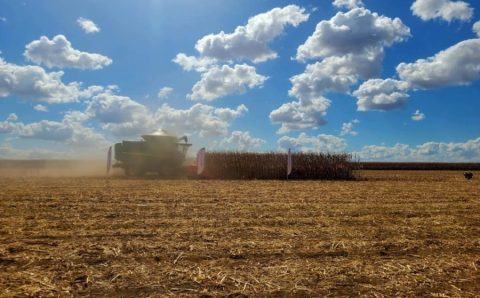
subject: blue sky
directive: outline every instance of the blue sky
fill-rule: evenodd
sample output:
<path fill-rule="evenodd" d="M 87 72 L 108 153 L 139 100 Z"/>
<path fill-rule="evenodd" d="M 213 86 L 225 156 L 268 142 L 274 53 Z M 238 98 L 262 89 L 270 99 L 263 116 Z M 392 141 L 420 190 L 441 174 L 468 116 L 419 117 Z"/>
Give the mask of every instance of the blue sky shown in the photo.
<path fill-rule="evenodd" d="M 474 1 L 429 0 L 403 1 L 386 0 L 246 1 L 221 0 L 91 1 L 0 1 L 0 158 L 56 158 L 103 157 L 106 148 L 111 144 L 162 128 L 174 134 L 188 134 L 195 145 L 192 151 L 204 146 L 211 150 L 259 150 L 348 151 L 365 160 L 454 161 L 480 161 L 480 48 L 479 3 Z"/>

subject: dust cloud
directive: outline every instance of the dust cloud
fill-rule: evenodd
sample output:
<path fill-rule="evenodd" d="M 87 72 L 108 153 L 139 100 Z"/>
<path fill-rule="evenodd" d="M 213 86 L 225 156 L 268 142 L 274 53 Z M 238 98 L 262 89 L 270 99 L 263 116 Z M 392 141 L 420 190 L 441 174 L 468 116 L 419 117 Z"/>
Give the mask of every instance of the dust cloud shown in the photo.
<path fill-rule="evenodd" d="M 0 160 L 0 177 L 63 177 L 106 176 L 106 162 L 101 160 Z"/>

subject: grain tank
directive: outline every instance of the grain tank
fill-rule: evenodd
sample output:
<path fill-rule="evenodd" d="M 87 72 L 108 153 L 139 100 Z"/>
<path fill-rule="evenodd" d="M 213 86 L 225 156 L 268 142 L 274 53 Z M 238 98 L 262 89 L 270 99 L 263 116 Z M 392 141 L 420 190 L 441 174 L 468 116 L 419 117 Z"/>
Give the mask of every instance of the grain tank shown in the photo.
<path fill-rule="evenodd" d="M 155 133 L 147 135 L 142 135 L 143 140 L 137 141 L 125 141 L 115 144 L 114 148 L 116 164 L 113 166 L 124 169 L 127 176 L 140 176 L 149 172 L 153 172 L 157 173 L 161 176 L 168 177 L 176 177 L 184 174 L 184 168 L 183 166 L 188 149 L 190 145 L 186 136 L 180 138 L 168 134 L 163 131 L 158 131 Z"/>

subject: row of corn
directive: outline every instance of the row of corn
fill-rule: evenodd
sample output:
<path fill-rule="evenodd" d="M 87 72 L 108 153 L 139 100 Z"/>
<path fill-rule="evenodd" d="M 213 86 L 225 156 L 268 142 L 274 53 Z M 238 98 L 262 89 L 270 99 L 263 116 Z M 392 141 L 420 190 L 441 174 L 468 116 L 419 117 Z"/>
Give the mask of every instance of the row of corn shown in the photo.
<path fill-rule="evenodd" d="M 267 153 L 229 152 L 207 152 L 205 158 L 205 168 L 202 176 L 213 179 L 287 179 L 287 160 L 288 156 L 286 153 L 271 152 Z M 350 180 L 354 179 L 354 172 L 358 167 L 358 162 L 353 161 L 351 155 L 347 154 L 307 153 L 292 153 L 292 170 L 288 179 L 302 179 L 343 180 Z"/>

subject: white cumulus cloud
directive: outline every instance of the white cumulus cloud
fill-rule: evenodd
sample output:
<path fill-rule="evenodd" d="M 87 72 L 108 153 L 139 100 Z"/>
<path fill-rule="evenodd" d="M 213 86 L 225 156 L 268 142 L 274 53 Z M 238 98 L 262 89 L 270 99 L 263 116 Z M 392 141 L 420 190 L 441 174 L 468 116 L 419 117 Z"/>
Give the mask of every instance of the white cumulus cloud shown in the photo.
<path fill-rule="evenodd" d="M 148 109 L 143 105 L 125 96 L 121 96 L 106 92 L 107 93 L 102 93 L 95 96 L 89 101 L 85 112 L 92 118 L 94 118 L 103 123 L 120 123 L 129 122 L 137 119 L 142 120 L 148 119 Z"/>
<path fill-rule="evenodd" d="M 259 14 L 250 18 L 245 26 L 239 26 L 231 33 L 220 32 L 220 33 L 207 35 L 198 40 L 195 47 L 201 56 L 225 61 L 232 60 L 250 60 L 254 62 L 261 62 L 276 58 L 277 54 L 268 47 L 268 43 L 278 36 L 282 34 L 286 26 L 290 25 L 295 27 L 307 20 L 309 16 L 304 9 L 294 5 L 289 5 L 282 8 L 275 8 L 267 12 Z"/>
<path fill-rule="evenodd" d="M 332 92 L 339 92 L 346 93 L 350 92 L 350 86 L 357 84 L 359 80 L 367 80 L 376 76 L 380 73 L 384 56 L 384 48 L 390 46 L 394 43 L 403 41 L 410 36 L 410 29 L 398 18 L 393 19 L 370 11 L 364 8 L 355 8 L 347 12 L 340 12 L 328 20 L 319 21 L 312 35 L 307 38 L 306 42 L 298 47 L 296 59 L 302 61 L 309 59 L 320 59 L 320 61 L 307 65 L 304 72 L 291 78 L 292 86 L 289 92 L 290 96 L 295 97 L 298 101 L 284 104 L 270 114 L 271 121 L 282 125 L 278 132 L 283 133 L 293 130 L 316 128 L 325 123 L 324 117 L 330 104 L 329 100 L 324 97 L 325 93 Z"/>
<path fill-rule="evenodd" d="M 42 64 L 50 68 L 54 67 L 63 68 L 77 68 L 85 70 L 88 69 L 101 69 L 106 66 L 110 65 L 112 61 L 109 57 L 95 53 L 83 52 L 74 48 L 64 35 L 57 35 L 51 41 L 47 36 L 42 36 L 39 40 L 35 40 L 28 44 L 24 53 L 26 59 L 37 64 Z"/>
<path fill-rule="evenodd" d="M 450 86 L 468 85 L 480 79 L 480 39 L 476 38 L 462 41 L 426 59 L 419 59 L 412 63 L 401 63 L 397 66 L 396 70 L 401 80 L 387 79 L 383 80 L 379 79 L 373 79 L 365 82 L 352 94 L 358 98 L 357 104 L 359 111 L 376 110 L 389 110 L 403 106 L 409 98 L 408 91 L 415 89 L 425 89 L 425 90 Z M 412 120 L 423 120 L 424 114 L 412 116 Z"/>
<path fill-rule="evenodd" d="M 480 36 L 480 21 L 476 21 L 478 22 L 475 22 L 472 28 L 474 32 L 475 33 L 476 33 L 479 38 Z"/>
<path fill-rule="evenodd" d="M 164 99 L 168 98 L 173 91 L 174 89 L 170 87 L 162 87 L 159 91 L 157 95 L 159 99 Z"/>
<path fill-rule="evenodd" d="M 64 73 L 62 71 L 56 72 L 46 72 L 43 68 L 36 66 L 22 66 L 5 62 L 1 57 L 0 60 L 0 97 L 17 96 L 26 99 L 41 101 L 49 103 L 67 103 L 77 101 L 82 95 L 79 82 L 73 82 L 65 85 L 61 80 Z"/>
<path fill-rule="evenodd" d="M 458 143 L 434 142 L 433 141 L 422 144 L 416 146 L 412 146 L 405 144 L 398 143 L 393 146 L 384 146 L 372 145 L 364 146 L 359 152 L 352 152 L 363 161 L 395 161 L 442 162 L 478 162 L 480 159 L 480 138 Z"/>
<path fill-rule="evenodd" d="M 9 121 L 16 121 L 18 120 L 18 116 L 14 113 L 11 113 L 6 119 L 7 123 Z"/>
<path fill-rule="evenodd" d="M 372 79 L 363 83 L 353 94 L 354 96 L 358 98 L 357 107 L 359 111 L 380 110 L 390 110 L 401 107 L 405 104 L 409 97 L 407 93 L 410 87 L 409 83 L 407 82 L 391 79 Z"/>
<path fill-rule="evenodd" d="M 250 61 L 258 63 L 277 58 L 277 54 L 267 45 L 283 33 L 287 26 L 297 27 L 301 23 L 306 21 L 309 17 L 304 8 L 294 5 L 289 5 L 282 8 L 274 8 L 269 11 L 254 16 L 249 19 L 246 25 L 237 27 L 232 33 L 221 32 L 216 34 L 208 34 L 197 41 L 195 48 L 198 52 L 198 56 L 189 56 L 180 52 L 172 61 L 178 64 L 186 71 L 194 70 L 202 73 L 202 78 L 192 87 L 192 93 L 187 96 L 191 99 L 211 101 L 221 97 L 237 93 L 242 94 L 248 89 L 262 86 L 267 77 L 256 73 L 255 67 L 244 64 L 234 64 L 238 61 Z"/>
<path fill-rule="evenodd" d="M 18 118 L 15 114 L 11 114 L 6 121 L 0 123 L 0 133 L 6 133 L 14 135 L 24 139 L 32 139 L 56 142 L 63 144 L 70 145 L 72 149 L 72 153 L 79 153 L 96 152 L 103 151 L 111 143 L 102 135 L 91 128 L 83 126 L 83 122 L 87 118 L 78 116 L 79 112 L 66 112 L 63 121 L 40 120 L 42 121 L 28 123 L 18 122 Z"/>
<path fill-rule="evenodd" d="M 71 138 L 74 132 L 74 129 L 64 123 L 60 122 L 46 120 L 42 120 L 34 123 L 26 124 L 22 124 L 19 128 L 17 132 L 20 137 L 25 138 L 29 138 L 45 140 L 54 141 L 65 141 Z"/>
<path fill-rule="evenodd" d="M 226 137 L 220 142 L 220 146 L 237 151 L 247 151 L 257 149 L 267 142 L 260 138 L 252 137 L 248 131 L 233 131 L 230 136 Z"/>
<path fill-rule="evenodd" d="M 243 116 L 248 110 L 243 104 L 234 109 L 228 108 L 217 108 L 212 106 L 200 104 L 196 104 L 186 109 L 177 109 L 167 104 L 163 104 L 157 111 L 151 111 L 144 105 L 126 96 L 117 95 L 110 91 L 93 96 L 88 103 L 85 113 L 88 119 L 100 122 L 105 130 L 109 131 L 115 136 L 121 137 L 132 136 L 137 136 L 162 129 L 178 135 L 185 134 L 196 134 L 202 137 L 208 137 L 223 136 L 227 134 L 232 121 L 239 117 Z"/>
<path fill-rule="evenodd" d="M 442 19 L 449 22 L 456 19 L 463 21 L 467 21 L 471 19 L 474 10 L 470 6 L 467 2 L 462 1 L 440 0 L 416 0 L 411 7 L 413 14 L 419 17 L 423 20 L 426 21 L 438 18 Z"/>
<path fill-rule="evenodd" d="M 425 119 L 426 117 L 424 113 L 420 112 L 420 110 L 417 110 L 412 114 L 411 119 L 414 121 L 421 121 Z"/>
<path fill-rule="evenodd" d="M 4 120 L 0 122 L 0 134 L 8 134 L 23 139 L 31 139 L 56 142 L 72 149 L 67 153 L 76 156 L 92 153 L 95 157 L 112 143 L 106 136 L 112 135 L 116 138 L 138 138 L 139 135 L 146 134 L 162 129 L 177 135 L 185 134 L 207 138 L 225 137 L 230 142 L 236 140 L 237 133 L 233 133 L 234 138 L 227 138 L 231 124 L 236 119 L 243 116 L 249 111 L 245 105 L 240 105 L 235 108 L 222 108 L 205 105 L 199 103 L 185 109 L 178 109 L 165 104 L 155 111 L 152 111 L 142 104 L 128 97 L 114 94 L 119 89 L 115 86 L 92 86 L 88 92 L 92 97 L 86 101 L 85 111 L 67 111 L 62 121 L 45 120 L 29 123 L 20 122 L 15 114 L 11 114 Z M 259 143 L 257 138 L 248 139 L 244 134 L 240 144 L 255 146 Z M 97 131 L 94 127 L 99 124 L 103 131 Z"/>
<path fill-rule="evenodd" d="M 331 135 L 324 134 L 320 134 L 316 136 L 310 136 L 305 133 L 301 133 L 298 137 L 294 137 L 284 136 L 277 140 L 278 145 L 281 150 L 288 150 L 289 148 L 295 151 L 310 152 L 322 152 L 327 153 L 344 152 L 347 145 L 345 140 L 341 138 Z"/>
<path fill-rule="evenodd" d="M 248 89 L 251 89 L 257 87 L 261 87 L 268 77 L 257 74 L 255 67 L 244 64 L 232 66 L 224 65 L 221 67 L 213 67 L 206 72 L 202 73 L 201 80 L 196 83 L 193 87 L 189 98 L 193 100 L 202 100 L 211 101 L 221 97 L 237 93 L 242 94 Z"/>
<path fill-rule="evenodd" d="M 354 119 L 354 120 L 347 122 L 343 123 L 342 126 L 340 135 L 342 136 L 349 135 L 355 136 L 359 133 L 354 130 L 354 126 L 361 122 L 357 119 Z"/>
<path fill-rule="evenodd" d="M 198 72 L 202 72 L 206 71 L 212 66 L 217 64 L 217 59 L 210 58 L 206 57 L 201 57 L 201 58 L 193 56 L 188 56 L 184 53 L 180 53 L 176 55 L 176 56 L 172 61 L 180 65 L 183 69 L 187 71 L 191 71 L 194 70 Z"/>
<path fill-rule="evenodd" d="M 346 8 L 351 9 L 364 6 L 364 2 L 363 4 L 362 0 L 334 0 L 332 4 L 336 7 L 339 8 Z"/>
<path fill-rule="evenodd" d="M 393 19 L 379 15 L 364 8 L 358 8 L 345 12 L 339 12 L 329 20 L 324 20 L 318 23 L 314 32 L 306 41 L 306 42 L 298 47 L 296 59 L 303 60 L 322 57 L 337 56 L 341 56 L 349 54 L 355 54 L 376 55 L 380 52 L 382 52 L 384 47 L 389 46 L 396 42 L 401 42 L 410 36 L 410 29 L 398 18 Z"/>
<path fill-rule="evenodd" d="M 34 106 L 34 109 L 41 112 L 48 112 L 48 108 L 44 105 L 40 104 L 38 104 Z"/>
<path fill-rule="evenodd" d="M 318 97 L 326 92 L 332 91 L 339 92 L 348 92 L 351 85 L 356 84 L 359 79 L 367 79 L 374 76 L 380 72 L 383 55 L 381 57 L 377 56 L 369 56 L 348 55 L 339 57 L 330 57 L 326 58 L 320 62 L 308 65 L 303 73 L 294 76 L 290 79 L 292 86 L 289 92 L 290 96 L 303 100 L 307 100 Z"/>
<path fill-rule="evenodd" d="M 77 19 L 77 24 L 83 29 L 85 33 L 89 34 L 93 33 L 97 33 L 100 32 L 100 28 L 91 20 L 81 17 Z"/>
<path fill-rule="evenodd" d="M 471 39 L 460 42 L 449 48 L 438 53 L 434 56 L 426 59 L 420 59 L 413 63 L 402 63 L 397 66 L 397 71 L 401 79 L 410 83 L 416 88 L 427 89 L 457 85 L 467 85 L 480 78 L 480 39 Z"/>
<path fill-rule="evenodd" d="M 145 106 L 126 96 L 117 95 L 112 92 L 105 92 L 94 96 L 88 102 L 85 113 L 89 119 L 96 120 L 102 124 L 104 129 L 109 131 L 115 136 L 137 136 L 157 130 L 156 123 L 153 115 Z"/>
<path fill-rule="evenodd" d="M 269 116 L 271 122 L 275 124 L 282 124 L 277 133 L 286 133 L 292 130 L 299 130 L 313 128 L 317 128 L 325 124 L 326 122 L 324 118 L 331 103 L 331 101 L 323 97 L 318 97 L 305 101 L 295 101 L 283 104 L 278 108 L 272 111 Z"/>
<path fill-rule="evenodd" d="M 5 120 L 0 122 L 0 134 L 8 134 L 13 132 L 17 129 L 18 125 L 19 124 L 15 122 L 18 120 L 18 116 L 14 113 L 11 113 Z"/>
<path fill-rule="evenodd" d="M 176 132 L 192 133 L 194 132 L 203 137 L 221 136 L 227 134 L 232 120 L 244 115 L 248 110 L 244 105 L 240 105 L 236 109 L 222 108 L 216 108 L 208 105 L 196 104 L 187 109 L 176 109 L 171 107 L 166 103 L 159 108 L 155 114 L 155 118 L 159 124 L 159 127 L 165 128 L 166 130 Z"/>

